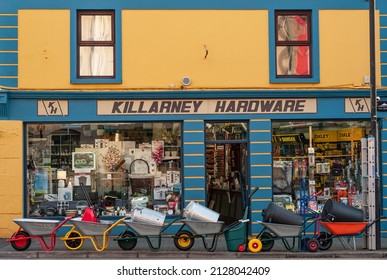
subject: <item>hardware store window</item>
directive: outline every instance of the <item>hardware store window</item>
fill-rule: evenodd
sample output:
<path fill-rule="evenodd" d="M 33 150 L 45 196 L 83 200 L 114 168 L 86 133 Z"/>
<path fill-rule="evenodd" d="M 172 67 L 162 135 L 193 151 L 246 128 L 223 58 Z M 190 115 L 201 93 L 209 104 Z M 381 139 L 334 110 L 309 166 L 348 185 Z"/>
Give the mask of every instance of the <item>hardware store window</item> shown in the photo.
<path fill-rule="evenodd" d="M 369 135 L 370 127 L 369 121 L 325 121 L 307 121 L 293 122 L 285 121 L 273 122 L 273 201 L 278 205 L 290 210 L 298 212 L 313 210 L 314 211 L 322 211 L 325 202 L 330 199 L 358 208 L 362 207 L 363 202 L 362 191 L 362 176 L 361 157 L 362 141 Z M 307 197 L 305 209 L 301 208 L 305 206 L 300 201 L 300 197 Z"/>
<path fill-rule="evenodd" d="M 105 209 L 99 214 L 106 215 L 123 215 L 133 207 L 139 206 L 146 207 L 171 215 L 180 214 L 181 185 L 180 161 L 181 149 L 180 137 L 181 123 L 168 122 L 164 123 L 149 123 L 137 122 L 135 123 L 111 123 L 27 124 L 27 189 L 28 199 L 27 212 L 29 216 L 63 216 L 75 211 L 82 212 L 85 208 L 89 197 L 93 205 L 98 205 Z"/>

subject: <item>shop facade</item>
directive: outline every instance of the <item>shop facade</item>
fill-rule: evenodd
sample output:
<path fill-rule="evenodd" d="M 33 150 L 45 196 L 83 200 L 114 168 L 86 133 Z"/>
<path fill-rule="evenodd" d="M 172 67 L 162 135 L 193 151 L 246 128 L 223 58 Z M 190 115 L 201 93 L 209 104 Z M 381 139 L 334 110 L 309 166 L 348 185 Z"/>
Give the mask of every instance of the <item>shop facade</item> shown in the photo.
<path fill-rule="evenodd" d="M 303 213 L 300 198 L 301 189 L 311 195 L 306 207 L 319 212 L 328 198 L 357 207 L 363 207 L 365 181 L 362 151 L 370 133 L 370 110 L 368 42 L 368 2 L 326 1 L 291 3 L 251 3 L 247 1 L 219 1 L 210 4 L 206 1 L 181 1 L 175 8 L 151 1 L 131 3 L 98 0 L 80 5 L 76 3 L 43 1 L 39 3 L 6 1 L 0 20 L 6 28 L 1 27 L 0 100 L 2 158 L 1 194 L 5 203 L 0 205 L 1 223 L 5 225 L 4 238 L 15 232 L 12 218 L 41 216 L 48 219 L 66 215 L 66 211 L 80 209 L 85 198 L 81 185 L 95 204 L 104 206 L 103 217 L 109 219 L 129 211 L 135 205 L 141 205 L 166 214 L 168 218 L 178 217 L 189 202 L 196 201 L 220 213 L 222 220 L 228 223 L 240 218 L 246 205 L 245 195 L 253 188 L 260 188 L 251 199 L 251 235 L 259 231 L 262 211 L 271 201 L 291 211 Z M 385 171 L 385 112 L 381 110 L 377 113 L 380 126 L 378 130 L 380 203 L 383 214 L 386 210 L 386 189 L 383 184 Z M 377 82 L 380 100 L 386 99 L 384 74 Z M 380 3 L 380 26 L 385 26 L 385 5 Z M 88 38 L 86 32 L 96 29 L 103 33 L 103 40 L 94 34 Z M 381 234 L 386 235 L 387 222 L 381 221 Z M 385 38 L 384 28 L 380 28 L 380 38 Z M 333 40 L 338 48 L 331 48 Z M 386 48 L 381 40 L 380 49 Z"/>
<path fill-rule="evenodd" d="M 78 210 L 85 205 L 85 195 L 82 189 L 82 184 L 95 205 L 103 206 L 107 210 L 101 212 L 102 217 L 111 219 L 138 206 L 147 207 L 166 214 L 169 219 L 178 216 L 190 201 L 197 201 L 219 213 L 222 220 L 228 223 L 242 218 L 246 201 L 243 196 L 253 188 L 260 188 L 251 200 L 251 233 L 258 232 L 260 227 L 256 221 L 262 219 L 262 211 L 272 201 L 288 210 L 304 214 L 300 202 L 300 192 L 304 187 L 311 198 L 306 207 L 316 211 L 321 211 L 325 201 L 329 198 L 359 208 L 363 208 L 362 141 L 370 135 L 369 108 L 369 98 L 254 98 L 255 92 L 251 92 L 251 99 L 234 99 L 222 97 L 221 92 L 218 99 L 206 99 L 202 98 L 182 99 L 101 99 L 88 98 L 78 99 L 13 99 L 13 94 L 9 93 L 10 107 L 26 107 L 17 118 L 27 120 L 23 121 L 25 172 L 25 182 L 23 215 L 27 217 L 42 217 L 65 216 L 68 210 Z M 309 150 L 312 146 L 315 150 L 315 164 L 311 164 Z"/>

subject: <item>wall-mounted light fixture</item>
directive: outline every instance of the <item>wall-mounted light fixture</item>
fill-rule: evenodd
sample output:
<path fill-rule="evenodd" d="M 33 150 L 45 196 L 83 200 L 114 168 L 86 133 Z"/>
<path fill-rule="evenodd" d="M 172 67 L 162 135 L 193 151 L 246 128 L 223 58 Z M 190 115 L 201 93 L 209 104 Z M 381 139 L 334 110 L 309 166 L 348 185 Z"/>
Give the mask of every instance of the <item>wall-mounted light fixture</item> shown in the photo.
<path fill-rule="evenodd" d="M 186 76 L 182 78 L 182 82 L 183 86 L 189 86 L 191 84 L 191 80 L 190 77 Z"/>

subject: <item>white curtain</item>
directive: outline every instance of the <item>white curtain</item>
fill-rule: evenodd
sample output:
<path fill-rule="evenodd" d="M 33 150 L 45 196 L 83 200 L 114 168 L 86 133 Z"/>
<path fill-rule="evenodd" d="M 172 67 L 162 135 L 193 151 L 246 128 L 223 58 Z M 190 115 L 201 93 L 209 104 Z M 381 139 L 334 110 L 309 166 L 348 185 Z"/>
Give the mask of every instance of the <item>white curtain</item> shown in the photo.
<path fill-rule="evenodd" d="M 80 49 L 80 76 L 111 76 L 114 74 L 113 69 L 114 49 L 113 47 L 97 46 L 82 46 Z M 112 29 L 111 16 L 95 15 L 86 15 L 82 17 L 82 31 L 81 37 L 82 41 L 111 41 L 112 37 Z"/>

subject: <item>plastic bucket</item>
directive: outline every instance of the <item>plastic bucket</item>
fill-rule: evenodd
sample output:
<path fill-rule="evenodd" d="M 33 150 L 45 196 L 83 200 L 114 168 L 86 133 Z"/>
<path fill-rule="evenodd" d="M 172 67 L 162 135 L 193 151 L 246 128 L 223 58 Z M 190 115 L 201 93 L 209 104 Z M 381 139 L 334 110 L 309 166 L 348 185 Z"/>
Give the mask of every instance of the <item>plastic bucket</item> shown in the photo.
<path fill-rule="evenodd" d="M 299 226 L 303 225 L 304 221 L 302 216 L 300 215 L 285 209 L 279 206 L 272 202 L 271 202 L 267 208 L 262 211 L 263 221 L 263 222 L 274 223 L 290 225 L 297 225 Z"/>
<path fill-rule="evenodd" d="M 198 203 L 194 201 L 191 201 L 187 206 L 184 211 L 184 214 L 187 219 L 202 221 L 211 222 L 217 222 L 219 218 L 220 214 Z"/>
<path fill-rule="evenodd" d="M 132 217 L 133 221 L 150 225 L 163 226 L 165 219 L 166 215 L 160 212 L 146 208 L 142 208 L 138 207 L 133 209 L 131 215 L 132 213 Z"/>
<path fill-rule="evenodd" d="M 364 220 L 364 212 L 360 209 L 350 206 L 334 201 L 330 198 L 325 204 L 322 213 L 322 219 L 327 220 L 334 222 L 363 222 Z"/>

